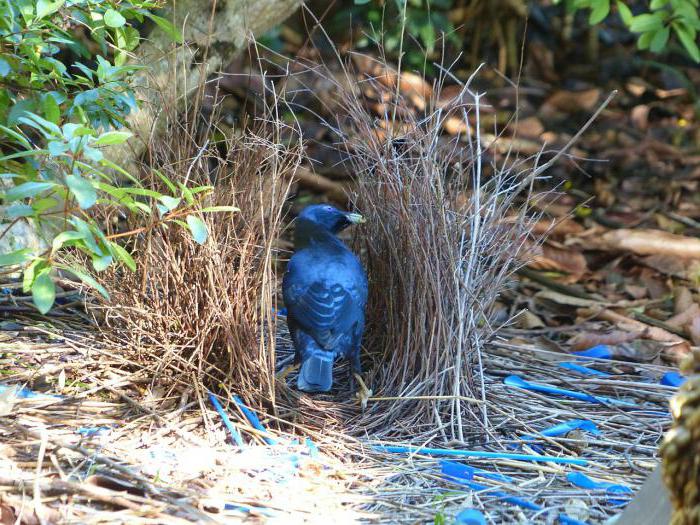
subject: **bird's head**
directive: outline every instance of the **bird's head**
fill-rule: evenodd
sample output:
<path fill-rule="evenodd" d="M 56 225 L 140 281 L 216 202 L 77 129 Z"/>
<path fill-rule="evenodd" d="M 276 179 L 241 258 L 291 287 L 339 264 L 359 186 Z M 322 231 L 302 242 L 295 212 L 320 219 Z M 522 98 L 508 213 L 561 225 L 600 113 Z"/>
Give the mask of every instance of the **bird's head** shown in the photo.
<path fill-rule="evenodd" d="M 352 224 L 357 224 L 365 222 L 365 219 L 358 213 L 345 212 L 338 209 L 333 206 L 325 204 L 313 205 L 304 208 L 298 217 L 298 221 L 305 221 L 321 227 L 335 234 L 336 234 Z"/>

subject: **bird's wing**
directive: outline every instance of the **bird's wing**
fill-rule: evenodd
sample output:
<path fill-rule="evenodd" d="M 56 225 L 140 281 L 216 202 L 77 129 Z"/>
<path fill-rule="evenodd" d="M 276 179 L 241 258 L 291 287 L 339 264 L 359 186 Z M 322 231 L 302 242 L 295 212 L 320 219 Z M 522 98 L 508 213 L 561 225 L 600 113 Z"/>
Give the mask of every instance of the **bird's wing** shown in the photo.
<path fill-rule="evenodd" d="M 335 350 L 344 338 L 348 337 L 353 324 L 354 299 L 351 293 L 339 284 L 331 284 L 317 281 L 306 287 L 295 285 L 290 286 L 285 300 L 289 316 L 315 340 L 322 347 L 327 350 Z"/>

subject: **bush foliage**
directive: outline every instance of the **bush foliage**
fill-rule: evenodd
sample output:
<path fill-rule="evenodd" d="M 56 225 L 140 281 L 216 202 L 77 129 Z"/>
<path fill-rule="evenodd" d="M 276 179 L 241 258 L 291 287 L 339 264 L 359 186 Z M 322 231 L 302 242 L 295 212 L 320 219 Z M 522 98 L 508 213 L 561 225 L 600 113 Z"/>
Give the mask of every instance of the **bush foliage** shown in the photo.
<path fill-rule="evenodd" d="M 140 37 L 135 25 L 149 19 L 177 39 L 179 35 L 168 21 L 153 14 L 159 3 L 142 0 L 116 3 L 100 0 L 0 0 L 0 175 L 3 218 L 0 235 L 4 236 L 19 221 L 29 221 L 49 247 L 42 254 L 25 247 L 0 254 L 0 266 L 23 268 L 23 287 L 25 294 L 31 291 L 35 306 L 45 314 L 55 301 L 55 280 L 60 275 L 69 274 L 103 295 L 108 294 L 93 275 L 118 262 L 133 270 L 135 263 L 130 253 L 115 240 L 124 234 L 108 236 L 92 212 L 102 206 L 115 207 L 124 212 L 153 216 L 151 224 L 157 226 L 175 222 L 189 229 L 194 239 L 202 244 L 207 238 L 206 225 L 199 216 L 201 198 L 211 189 L 207 186 L 191 188 L 164 180 L 171 193 L 165 194 L 143 187 L 136 176 L 125 171 L 105 157 L 105 149 L 124 142 L 131 136 L 124 126 L 126 117 L 139 107 L 130 80 L 139 67 L 127 63 L 128 54 L 138 46 Z M 68 251 L 85 255 L 67 263 L 64 254 Z M 83 267 L 79 260 L 90 260 L 92 268 Z"/>

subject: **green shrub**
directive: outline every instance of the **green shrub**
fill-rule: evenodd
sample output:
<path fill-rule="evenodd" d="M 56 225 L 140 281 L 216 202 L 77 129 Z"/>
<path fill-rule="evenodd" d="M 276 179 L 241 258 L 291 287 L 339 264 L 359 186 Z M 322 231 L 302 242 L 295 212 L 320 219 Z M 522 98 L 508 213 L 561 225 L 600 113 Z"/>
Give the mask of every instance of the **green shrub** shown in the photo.
<path fill-rule="evenodd" d="M 136 178 L 105 158 L 104 149 L 129 139 L 131 133 L 123 130 L 126 117 L 139 106 L 129 81 L 138 67 L 127 63 L 127 54 L 139 44 L 139 33 L 133 25 L 148 18 L 177 39 L 177 33 L 168 21 L 153 14 L 158 4 L 152 1 L 54 0 L 0 0 L 0 185 L 4 216 L 0 230 L 1 237 L 18 221 L 29 221 L 50 247 L 40 254 L 27 247 L 0 254 L 0 267 L 20 267 L 23 271 L 23 291 L 31 294 L 36 306 L 43 314 L 50 309 L 55 299 L 55 280 L 59 271 L 71 274 L 93 289 L 106 296 L 106 292 L 93 275 L 118 262 L 133 270 L 135 266 L 132 255 L 112 237 L 106 235 L 92 212 L 98 206 L 113 206 L 130 213 L 154 215 L 152 225 L 175 222 L 189 229 L 197 242 L 203 243 L 207 235 L 206 226 L 199 216 L 201 202 L 209 187 L 189 188 L 164 180 L 172 193 L 167 195 L 144 188 Z M 75 262 L 65 263 L 64 252 L 78 250 L 92 262 L 92 271 Z"/>
<path fill-rule="evenodd" d="M 634 16 L 628 5 L 620 0 L 615 0 L 614 4 L 624 24 L 634 33 L 639 34 L 637 45 L 639 49 L 644 50 L 648 49 L 656 54 L 666 50 L 670 38 L 673 34 L 680 42 L 690 57 L 696 62 L 700 62 L 700 49 L 697 44 L 697 33 L 700 28 L 700 19 L 698 15 L 699 0 L 651 0 L 648 5 L 648 11 Z M 555 0 L 555 3 L 565 2 L 568 9 L 572 12 L 581 9 L 590 9 L 589 24 L 594 25 L 600 23 L 610 14 L 612 5 L 611 0 Z"/>

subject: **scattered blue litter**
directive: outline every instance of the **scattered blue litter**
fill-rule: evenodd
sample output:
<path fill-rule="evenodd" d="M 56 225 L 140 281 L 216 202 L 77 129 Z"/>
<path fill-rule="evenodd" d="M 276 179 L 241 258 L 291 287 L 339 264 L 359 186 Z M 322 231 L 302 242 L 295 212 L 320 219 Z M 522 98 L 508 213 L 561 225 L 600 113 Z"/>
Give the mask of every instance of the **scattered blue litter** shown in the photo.
<path fill-rule="evenodd" d="M 381 452 L 418 454 L 434 455 L 500 459 L 507 459 L 537 462 L 549 462 L 563 464 L 571 464 L 585 466 L 588 464 L 587 460 L 579 458 L 574 458 L 543 455 L 518 454 L 468 450 L 440 449 L 424 447 L 406 446 L 373 445 L 374 449 Z"/>
<path fill-rule="evenodd" d="M 284 307 L 277 310 L 274 308 L 272 308 L 272 313 L 277 315 L 280 316 L 287 316 L 287 309 L 288 308 Z"/>
<path fill-rule="evenodd" d="M 529 382 L 516 375 L 510 375 L 503 380 L 506 385 L 516 387 L 527 390 L 562 396 L 598 404 L 608 404 L 622 406 L 637 407 L 635 403 L 603 396 L 595 396 L 582 392 L 575 391 Z"/>
<path fill-rule="evenodd" d="M 465 475 L 461 477 L 459 469 L 454 468 L 455 463 L 445 461 L 441 463 L 441 471 L 444 476 L 457 483 L 468 487 L 474 490 L 484 491 L 493 496 L 497 497 L 505 502 L 513 504 L 523 508 L 535 511 L 541 511 L 545 508 L 535 503 L 509 494 L 496 488 L 472 481 L 471 474 L 468 470 L 464 471 Z M 586 525 L 584 522 L 571 518 L 565 514 L 558 514 L 559 522 L 565 525 Z M 456 523 L 462 523 L 457 520 Z M 478 521 L 472 523 L 479 523 Z"/>
<path fill-rule="evenodd" d="M 234 402 L 241 410 L 245 416 L 254 428 L 267 435 L 267 429 L 261 424 L 259 419 L 255 413 L 243 403 L 241 399 L 236 395 L 232 395 L 232 399 Z M 269 445 L 273 445 L 278 442 L 273 438 L 268 436 L 263 438 L 265 442 Z"/>
<path fill-rule="evenodd" d="M 597 345 L 588 349 L 581 351 L 574 352 L 574 354 L 580 357 L 584 357 L 604 359 L 610 359 L 613 357 L 613 353 L 608 345 Z"/>
<path fill-rule="evenodd" d="M 624 485 L 600 481 L 596 481 L 581 472 L 571 472 L 567 474 L 567 480 L 577 487 L 592 490 L 605 490 L 607 494 L 612 496 L 629 495 L 633 494 L 632 489 Z M 610 498 L 609 502 L 615 505 L 621 505 L 626 504 L 627 500 L 616 498 Z"/>
<path fill-rule="evenodd" d="M 224 505 L 224 509 L 230 511 L 238 511 L 243 512 L 248 514 L 252 513 L 256 513 L 261 514 L 268 517 L 276 517 L 278 513 L 270 509 L 265 508 L 261 507 L 250 506 L 242 504 L 235 504 L 227 503 Z"/>
<path fill-rule="evenodd" d="M 568 362 L 559 363 L 559 366 L 579 373 L 584 375 L 593 376 L 610 376 L 611 374 L 591 368 L 574 363 Z"/>
<path fill-rule="evenodd" d="M 236 428 L 232 423 L 217 398 L 210 391 L 208 395 L 211 402 L 217 412 L 222 419 L 223 422 L 230 434 L 235 444 L 242 447 L 244 446 L 243 440 L 240 434 Z"/>
<path fill-rule="evenodd" d="M 305 444 L 308 450 L 309 454 L 310 457 L 314 459 L 318 458 L 320 454 L 318 447 L 309 437 L 305 437 Z"/>
<path fill-rule="evenodd" d="M 4 295 L 11 295 L 12 293 L 12 289 L 5 287 L 4 287 L 1 289 L 1 293 Z"/>
<path fill-rule="evenodd" d="M 111 427 L 103 426 L 97 427 L 82 427 L 78 428 L 75 432 L 83 437 L 92 437 L 98 435 L 102 435 L 107 433 L 111 431 Z"/>
<path fill-rule="evenodd" d="M 675 371 L 671 371 L 664 374 L 660 380 L 660 384 L 668 386 L 676 387 L 680 387 L 687 379 L 679 373 Z"/>
<path fill-rule="evenodd" d="M 455 525 L 486 525 L 486 520 L 482 512 L 476 509 L 471 508 L 460 511 L 457 515 L 455 521 Z"/>
<path fill-rule="evenodd" d="M 447 460 L 440 460 L 441 472 L 444 474 L 458 478 L 465 479 L 472 479 L 476 476 L 508 483 L 514 482 L 514 479 L 508 476 L 498 473 L 492 472 L 453 461 Z"/>
<path fill-rule="evenodd" d="M 566 421 L 540 431 L 538 435 L 526 435 L 522 437 L 523 440 L 530 441 L 537 439 L 541 436 L 554 437 L 564 435 L 574 430 L 579 429 L 590 433 L 594 435 L 600 435 L 601 433 L 595 423 L 589 420 L 579 419 L 574 419 L 572 420 Z"/>
<path fill-rule="evenodd" d="M 16 398 L 21 399 L 44 398 L 62 399 L 63 396 L 52 394 L 48 394 L 35 392 L 25 387 L 21 387 L 17 385 L 0 385 L 0 393 L 4 392 L 10 389 L 14 389 L 15 390 L 14 394 Z"/>

